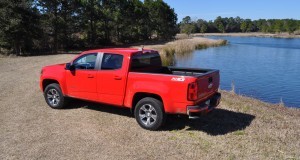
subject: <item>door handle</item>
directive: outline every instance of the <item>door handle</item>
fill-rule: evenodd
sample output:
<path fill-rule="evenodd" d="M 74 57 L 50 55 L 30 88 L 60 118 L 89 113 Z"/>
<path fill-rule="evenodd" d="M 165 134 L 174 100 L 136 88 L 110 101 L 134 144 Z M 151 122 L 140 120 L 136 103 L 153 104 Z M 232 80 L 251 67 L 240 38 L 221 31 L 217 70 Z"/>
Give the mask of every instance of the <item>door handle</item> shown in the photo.
<path fill-rule="evenodd" d="M 88 78 L 94 78 L 94 75 L 90 74 L 88 74 Z"/>
<path fill-rule="evenodd" d="M 121 80 L 123 78 L 119 76 L 114 76 L 114 79 L 117 80 Z"/>

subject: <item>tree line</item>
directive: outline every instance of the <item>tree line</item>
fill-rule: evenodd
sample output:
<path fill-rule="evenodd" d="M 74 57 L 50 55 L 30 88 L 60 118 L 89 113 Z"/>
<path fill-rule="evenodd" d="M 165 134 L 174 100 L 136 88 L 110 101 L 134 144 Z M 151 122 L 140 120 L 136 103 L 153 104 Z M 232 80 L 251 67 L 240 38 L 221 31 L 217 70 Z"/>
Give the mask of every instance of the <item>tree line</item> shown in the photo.
<path fill-rule="evenodd" d="M 290 34 L 295 33 L 300 34 L 300 20 L 288 19 L 263 19 L 255 20 L 247 19 L 243 19 L 239 17 L 234 17 L 236 18 L 231 17 L 227 18 L 227 17 L 223 18 L 219 15 L 213 22 L 212 20 L 208 21 L 202 19 L 192 20 L 190 16 L 185 16 L 179 24 L 181 33 L 191 34 L 192 33 L 217 33 L 217 32 L 221 33 L 244 32 L 257 32 L 274 33 L 287 32 Z"/>
<path fill-rule="evenodd" d="M 131 43 L 141 41 L 153 39 L 165 40 L 172 39 L 178 33 L 177 16 L 174 10 L 162 0 L 65 0 L 1 0 L 0 5 L 0 53 L 11 53 L 20 55 L 24 54 L 53 53 L 62 50 L 90 48 L 100 47 L 105 45 Z"/>

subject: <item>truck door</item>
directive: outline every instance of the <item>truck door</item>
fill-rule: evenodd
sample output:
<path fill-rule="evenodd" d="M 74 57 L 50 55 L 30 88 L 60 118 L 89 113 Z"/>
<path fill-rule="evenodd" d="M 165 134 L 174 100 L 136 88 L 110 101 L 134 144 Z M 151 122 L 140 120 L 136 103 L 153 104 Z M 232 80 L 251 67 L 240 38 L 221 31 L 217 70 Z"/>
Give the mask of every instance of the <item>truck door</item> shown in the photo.
<path fill-rule="evenodd" d="M 97 100 L 97 72 L 96 65 L 98 53 L 88 53 L 90 54 L 85 54 L 75 59 L 71 64 L 75 66 L 75 70 L 69 71 L 71 70 L 66 70 L 66 82 L 68 90 L 68 94 L 69 96 L 79 98 L 91 100 Z"/>
<path fill-rule="evenodd" d="M 125 68 L 127 68 L 126 62 L 124 56 L 120 54 L 108 53 L 103 53 L 102 56 L 100 69 L 97 74 L 98 80 L 98 98 L 100 102 L 121 106 L 123 105 L 123 101 L 125 92 L 126 78 L 127 72 Z"/>

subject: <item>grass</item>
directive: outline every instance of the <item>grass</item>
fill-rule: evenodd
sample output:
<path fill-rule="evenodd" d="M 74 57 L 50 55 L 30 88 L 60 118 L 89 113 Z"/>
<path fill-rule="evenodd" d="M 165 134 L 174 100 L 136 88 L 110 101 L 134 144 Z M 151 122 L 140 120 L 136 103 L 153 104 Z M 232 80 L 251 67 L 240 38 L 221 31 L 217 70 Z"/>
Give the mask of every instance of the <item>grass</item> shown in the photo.
<path fill-rule="evenodd" d="M 241 130 L 239 130 L 232 133 L 235 135 L 239 135 L 237 136 L 245 135 L 245 131 Z"/>

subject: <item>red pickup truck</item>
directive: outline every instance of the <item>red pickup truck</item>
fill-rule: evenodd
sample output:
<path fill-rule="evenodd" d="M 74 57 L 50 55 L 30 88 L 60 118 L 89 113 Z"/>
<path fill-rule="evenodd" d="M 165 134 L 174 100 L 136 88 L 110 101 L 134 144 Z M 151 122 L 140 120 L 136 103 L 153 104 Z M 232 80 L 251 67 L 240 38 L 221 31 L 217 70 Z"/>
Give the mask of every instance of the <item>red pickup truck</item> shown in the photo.
<path fill-rule="evenodd" d="M 85 51 L 72 60 L 70 63 L 47 66 L 42 68 L 40 78 L 40 87 L 44 94 L 45 100 L 50 107 L 57 109 L 63 108 L 66 103 L 66 98 L 75 98 L 107 104 L 114 106 L 130 108 L 140 126 L 149 130 L 156 130 L 164 124 L 166 118 L 166 114 L 184 114 L 193 117 L 197 116 L 201 112 L 208 112 L 214 108 L 219 104 L 221 96 L 218 92 L 219 84 L 219 71 L 211 69 L 195 69 L 189 68 L 167 67 L 162 66 L 161 58 L 158 52 L 153 50 L 125 48 L 120 48 L 116 49 L 102 49 Z"/>

